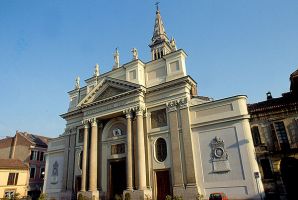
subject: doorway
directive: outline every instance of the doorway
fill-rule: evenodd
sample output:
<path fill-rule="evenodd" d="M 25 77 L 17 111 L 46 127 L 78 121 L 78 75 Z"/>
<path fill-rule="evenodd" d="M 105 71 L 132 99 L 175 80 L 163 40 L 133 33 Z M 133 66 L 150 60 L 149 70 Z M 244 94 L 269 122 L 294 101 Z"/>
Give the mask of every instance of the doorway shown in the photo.
<path fill-rule="evenodd" d="M 126 188 L 126 160 L 124 159 L 120 160 L 110 160 L 109 165 L 109 199 L 111 200 L 115 200 L 115 197 L 118 196 L 122 197 L 123 192 Z"/>
<path fill-rule="evenodd" d="M 163 200 L 165 199 L 167 195 L 171 195 L 170 175 L 169 170 L 165 170 L 161 171 L 156 171 L 156 180 L 157 200 Z"/>

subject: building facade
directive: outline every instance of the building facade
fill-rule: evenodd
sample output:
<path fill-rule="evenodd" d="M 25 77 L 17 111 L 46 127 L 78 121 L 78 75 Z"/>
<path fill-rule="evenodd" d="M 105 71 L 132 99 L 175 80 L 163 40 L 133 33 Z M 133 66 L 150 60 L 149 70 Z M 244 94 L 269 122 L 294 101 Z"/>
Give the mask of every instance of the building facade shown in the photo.
<path fill-rule="evenodd" d="M 251 130 L 257 155 L 258 162 L 261 170 L 262 178 L 267 197 L 270 199 L 297 199 L 296 191 L 296 181 L 298 178 L 298 154 L 297 156 L 298 148 L 298 69 L 290 75 L 291 86 L 290 84 L 290 92 L 285 93 L 280 97 L 274 99 L 269 91 L 267 94 L 267 100 L 265 101 L 249 105 L 249 112 L 251 116 L 250 125 L 251 123 Z"/>
<path fill-rule="evenodd" d="M 45 154 L 47 150 L 47 144 L 48 138 L 41 136 L 31 134 L 24 132 L 19 132 L 17 131 L 15 137 L 8 137 L 4 139 L 0 140 L 0 159 L 18 159 L 20 160 L 29 166 L 29 172 L 28 183 L 27 187 L 28 195 L 32 197 L 33 200 L 37 199 L 43 188 L 44 177 L 45 171 Z"/>
<path fill-rule="evenodd" d="M 29 173 L 28 172 L 28 166 L 21 161 L 22 160 L 14 159 L 0 159 L 0 198 L 6 198 L 10 199 L 17 196 L 20 197 L 26 197 L 27 195 L 27 189 Z"/>
<path fill-rule="evenodd" d="M 154 33 L 150 45 L 152 60 L 148 62 L 144 62 L 139 59 L 137 50 L 133 47 L 132 54 L 132 60 L 120 66 L 118 49 L 114 55 L 114 64 L 112 70 L 103 74 L 99 74 L 99 66 L 96 64 L 93 76 L 85 81 L 87 86 L 80 87 L 79 77 L 76 80 L 75 89 L 69 92 L 70 102 L 68 112 L 61 115 L 66 121 L 66 128 L 63 134 L 49 142 L 49 148 L 47 157 L 45 191 L 49 199 L 69 199 L 83 196 L 95 199 L 116 199 L 120 196 L 129 196 L 133 199 L 147 199 L 164 200 L 166 195 L 180 196 L 188 200 L 196 199 L 197 195 L 204 195 L 206 199 L 211 192 L 225 192 L 230 198 L 245 199 L 260 199 L 263 192 L 261 180 L 253 175 L 260 173 L 255 157 L 253 143 L 250 131 L 249 118 L 245 96 L 236 96 L 214 101 L 208 97 L 197 96 L 197 84 L 191 77 L 187 75 L 185 62 L 187 55 L 182 49 L 177 49 L 174 39 L 169 40 L 165 31 L 159 10 L 157 10 L 154 28 Z"/>

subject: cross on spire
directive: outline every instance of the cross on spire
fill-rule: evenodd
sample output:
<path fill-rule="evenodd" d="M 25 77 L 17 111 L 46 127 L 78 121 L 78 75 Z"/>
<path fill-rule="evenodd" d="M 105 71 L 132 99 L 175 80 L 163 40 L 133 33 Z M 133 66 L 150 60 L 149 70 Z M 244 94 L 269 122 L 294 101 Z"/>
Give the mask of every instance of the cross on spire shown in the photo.
<path fill-rule="evenodd" d="M 159 3 L 161 2 L 157 2 L 155 3 L 156 7 L 156 10 L 159 11 Z"/>

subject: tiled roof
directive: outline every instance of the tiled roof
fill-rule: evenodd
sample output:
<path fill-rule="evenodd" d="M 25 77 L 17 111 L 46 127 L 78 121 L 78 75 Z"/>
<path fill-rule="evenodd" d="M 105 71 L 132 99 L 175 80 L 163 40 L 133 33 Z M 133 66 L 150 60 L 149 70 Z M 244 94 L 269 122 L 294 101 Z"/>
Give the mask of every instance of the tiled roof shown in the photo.
<path fill-rule="evenodd" d="M 42 136 L 31 134 L 30 134 L 26 132 L 17 132 L 20 134 L 28 140 L 33 144 L 34 144 L 38 147 L 42 147 L 47 148 L 48 140 L 49 138 Z"/>
<path fill-rule="evenodd" d="M 0 159 L 0 169 L 22 169 L 27 170 L 28 168 L 29 167 L 20 160 L 16 159 Z"/>
<path fill-rule="evenodd" d="M 248 105 L 248 109 L 250 113 L 251 114 L 257 112 L 266 112 L 272 110 L 280 109 L 281 110 L 286 110 L 292 108 L 297 108 L 298 106 L 298 98 L 290 93 L 284 93 L 282 97 L 277 98 L 273 98 L 268 100 Z"/>

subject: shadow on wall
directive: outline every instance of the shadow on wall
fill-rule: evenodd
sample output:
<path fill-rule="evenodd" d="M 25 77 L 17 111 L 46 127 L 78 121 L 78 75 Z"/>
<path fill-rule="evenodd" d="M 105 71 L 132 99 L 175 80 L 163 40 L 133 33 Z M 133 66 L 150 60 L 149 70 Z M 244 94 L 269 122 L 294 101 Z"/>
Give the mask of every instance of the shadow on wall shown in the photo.
<path fill-rule="evenodd" d="M 238 141 L 238 143 L 233 144 L 227 147 L 227 149 L 239 147 L 238 146 L 244 145 L 249 143 L 249 140 L 245 139 Z"/>

